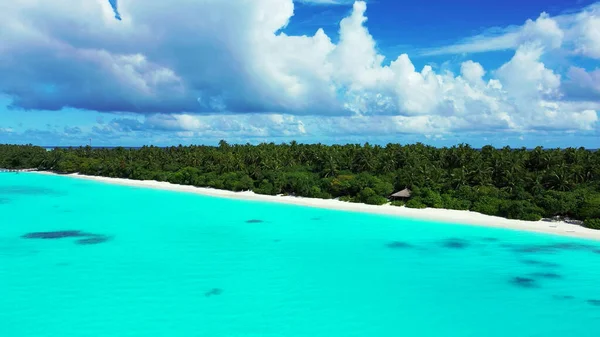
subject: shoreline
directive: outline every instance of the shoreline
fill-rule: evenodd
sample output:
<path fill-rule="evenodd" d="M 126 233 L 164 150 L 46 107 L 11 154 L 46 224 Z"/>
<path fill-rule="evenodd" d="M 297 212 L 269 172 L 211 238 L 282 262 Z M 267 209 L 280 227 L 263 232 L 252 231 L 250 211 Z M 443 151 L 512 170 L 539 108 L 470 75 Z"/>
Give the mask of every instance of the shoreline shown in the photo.
<path fill-rule="evenodd" d="M 30 173 L 37 174 L 61 176 L 113 184 L 135 187 L 141 187 L 197 194 L 207 196 L 253 201 L 272 202 L 301 206 L 393 216 L 428 221 L 433 221 L 454 224 L 471 225 L 540 233 L 600 241 L 600 230 L 595 230 L 562 221 L 557 222 L 513 220 L 469 211 L 430 208 L 416 209 L 387 205 L 372 205 L 346 202 L 333 199 L 323 199 L 289 196 L 274 196 L 257 194 L 251 191 L 238 192 L 186 185 L 180 185 L 150 180 L 137 180 L 84 175 L 76 173 L 72 174 L 61 174 L 45 171 L 36 171 Z"/>

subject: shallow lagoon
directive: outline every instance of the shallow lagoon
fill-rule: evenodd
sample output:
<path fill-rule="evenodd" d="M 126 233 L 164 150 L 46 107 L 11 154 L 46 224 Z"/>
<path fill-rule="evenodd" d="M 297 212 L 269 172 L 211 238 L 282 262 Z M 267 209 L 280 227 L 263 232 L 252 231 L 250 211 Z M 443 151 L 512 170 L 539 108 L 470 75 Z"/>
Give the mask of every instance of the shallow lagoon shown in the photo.
<path fill-rule="evenodd" d="M 190 194 L 105 184 L 58 176 L 0 173 L 0 337 L 88 336 L 370 336 L 478 336 L 600 336 L 600 243 L 575 239 L 482 227 L 442 224 L 394 217 L 208 197 Z"/>

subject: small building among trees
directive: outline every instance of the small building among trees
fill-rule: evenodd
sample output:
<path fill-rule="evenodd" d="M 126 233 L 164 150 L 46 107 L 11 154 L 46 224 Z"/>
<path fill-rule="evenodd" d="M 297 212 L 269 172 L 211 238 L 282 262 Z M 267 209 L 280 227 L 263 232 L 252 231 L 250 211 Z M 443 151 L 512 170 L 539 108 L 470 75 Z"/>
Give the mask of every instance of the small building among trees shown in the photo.
<path fill-rule="evenodd" d="M 411 190 L 407 188 L 404 189 L 398 192 L 394 193 L 389 196 L 389 199 L 393 201 L 398 200 L 406 201 L 407 200 L 411 197 Z"/>

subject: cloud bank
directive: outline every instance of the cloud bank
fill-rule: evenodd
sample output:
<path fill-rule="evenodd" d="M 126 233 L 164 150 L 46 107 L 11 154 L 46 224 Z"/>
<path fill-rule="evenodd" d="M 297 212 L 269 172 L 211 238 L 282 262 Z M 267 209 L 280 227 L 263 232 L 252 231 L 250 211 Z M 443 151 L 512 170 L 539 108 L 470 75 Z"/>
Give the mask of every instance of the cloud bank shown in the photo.
<path fill-rule="evenodd" d="M 581 12 L 554 18 L 544 13 L 520 27 L 493 37 L 476 37 L 458 45 L 429 50 L 429 54 L 470 53 L 513 48 L 515 54 L 498 69 L 486 69 L 474 60 L 462 62 L 459 74 L 435 70 L 430 65 L 417 70 L 407 54 L 401 54 L 388 62 L 377 50 L 377 43 L 368 31 L 367 4 L 357 0 L 339 26 L 339 42 L 334 44 L 321 28 L 309 36 L 290 36 L 280 32 L 294 16 L 293 0 L 171 0 L 101 0 L 79 1 L 15 0 L 2 5 L 0 26 L 0 92 L 11 97 L 13 109 L 56 110 L 71 108 L 104 112 L 123 112 L 141 114 L 140 118 L 127 118 L 94 127 L 96 133 L 137 132 L 147 129 L 183 133 L 188 136 L 211 132 L 215 134 L 282 135 L 324 134 L 433 133 L 474 131 L 595 130 L 598 121 L 596 99 L 599 95 L 598 72 L 573 67 L 565 78 L 542 63 L 543 56 L 569 45 L 577 56 L 595 59 L 600 58 L 600 20 L 596 5 Z"/>

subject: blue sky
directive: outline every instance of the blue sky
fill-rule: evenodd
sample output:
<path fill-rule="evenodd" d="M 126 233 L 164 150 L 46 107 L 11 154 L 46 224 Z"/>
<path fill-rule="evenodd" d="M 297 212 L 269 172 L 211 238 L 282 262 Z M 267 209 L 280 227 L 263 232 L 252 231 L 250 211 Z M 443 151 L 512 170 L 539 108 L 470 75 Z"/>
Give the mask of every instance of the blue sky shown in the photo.
<path fill-rule="evenodd" d="M 230 1 L 208 0 L 204 2 L 148 0 L 65 1 L 57 2 L 14 0 L 0 15 L 0 58 L 0 124 L 0 142 L 48 145 L 82 145 L 92 139 L 93 145 L 163 145 L 201 143 L 214 144 L 223 138 L 231 142 L 255 143 L 265 141 L 406 143 L 419 142 L 442 146 L 464 142 L 479 146 L 486 144 L 520 146 L 598 146 L 600 101 L 600 3 L 585 1 L 412 1 L 388 0 L 366 1 L 322 0 L 302 1 L 282 0 Z"/>

